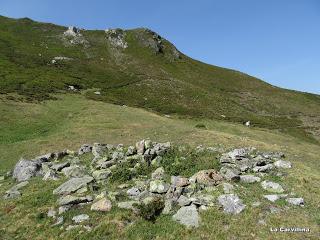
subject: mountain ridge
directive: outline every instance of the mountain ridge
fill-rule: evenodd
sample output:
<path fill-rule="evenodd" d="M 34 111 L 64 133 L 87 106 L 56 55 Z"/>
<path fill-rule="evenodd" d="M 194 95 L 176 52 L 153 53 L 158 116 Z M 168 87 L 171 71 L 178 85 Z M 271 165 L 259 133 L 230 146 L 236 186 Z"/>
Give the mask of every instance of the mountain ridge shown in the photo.
<path fill-rule="evenodd" d="M 83 30 L 75 28 L 68 28 L 48 23 L 36 22 L 28 18 L 16 19 L 0 17 L 0 43 L 1 47 L 0 56 L 0 64 L 1 74 L 0 91 L 4 94 L 17 93 L 27 97 L 30 101 L 50 99 L 54 93 L 63 91 L 68 92 L 68 86 L 75 86 L 78 90 L 85 90 L 87 98 L 117 104 L 143 108 L 160 113 L 186 117 L 215 119 L 234 122 L 241 122 L 250 120 L 255 126 L 266 128 L 277 129 L 313 142 L 313 136 L 318 137 L 320 132 L 318 124 L 320 110 L 319 106 L 320 96 L 318 95 L 279 88 L 239 71 L 215 66 L 195 60 L 178 51 L 174 45 L 151 30 L 143 28 L 139 28 L 127 30 L 117 29 L 105 30 Z M 89 89 L 98 89 L 101 94 L 97 95 Z"/>

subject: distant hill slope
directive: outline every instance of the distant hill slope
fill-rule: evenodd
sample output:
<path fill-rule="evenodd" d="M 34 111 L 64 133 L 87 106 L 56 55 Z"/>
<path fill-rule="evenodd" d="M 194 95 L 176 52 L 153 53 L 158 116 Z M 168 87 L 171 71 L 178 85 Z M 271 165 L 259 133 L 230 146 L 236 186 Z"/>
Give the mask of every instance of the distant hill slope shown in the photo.
<path fill-rule="evenodd" d="M 147 29 L 92 31 L 72 29 L 56 25 L 36 22 L 27 18 L 21 19 L 12 19 L 0 16 L 0 92 L 6 94 L 15 92 L 25 96 L 30 100 L 42 100 L 50 98 L 51 93 L 67 91 L 69 84 L 79 89 L 88 89 L 87 97 L 92 99 L 119 104 L 140 107 L 165 114 L 170 114 L 187 117 L 218 119 L 235 122 L 240 122 L 249 120 L 256 126 L 279 130 L 310 141 L 316 141 L 309 132 L 318 139 L 320 130 L 320 96 L 278 88 L 243 73 L 202 63 L 192 59 L 180 52 L 169 42 L 155 33 Z M 101 94 L 97 95 L 92 93 L 98 89 Z"/>

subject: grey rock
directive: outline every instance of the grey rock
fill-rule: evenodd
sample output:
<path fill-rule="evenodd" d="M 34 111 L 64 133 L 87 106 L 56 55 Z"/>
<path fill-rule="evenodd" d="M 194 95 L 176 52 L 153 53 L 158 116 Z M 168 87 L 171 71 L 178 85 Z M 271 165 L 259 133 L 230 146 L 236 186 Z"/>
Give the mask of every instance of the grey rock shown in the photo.
<path fill-rule="evenodd" d="M 186 178 L 179 176 L 171 176 L 171 185 L 175 187 L 184 187 L 188 185 L 189 185 L 189 181 L 188 178 Z"/>
<path fill-rule="evenodd" d="M 91 205 L 91 210 L 96 211 L 100 211 L 107 212 L 111 210 L 112 206 L 112 205 L 111 201 L 104 197 L 104 198 L 101 199 L 95 202 Z"/>
<path fill-rule="evenodd" d="M 71 219 L 76 223 L 80 223 L 86 221 L 88 221 L 90 219 L 89 215 L 85 214 L 83 214 L 75 216 Z"/>
<path fill-rule="evenodd" d="M 173 200 L 171 199 L 166 199 L 164 203 L 164 209 L 163 207 L 162 214 L 163 214 L 167 215 L 172 213 L 173 204 Z"/>
<path fill-rule="evenodd" d="M 139 155 L 143 155 L 145 150 L 145 140 L 143 140 L 141 141 L 136 143 L 136 146 L 135 146 L 137 150 L 137 154 Z"/>
<path fill-rule="evenodd" d="M 223 167 L 220 169 L 220 173 L 226 180 L 233 181 L 239 181 L 240 179 L 240 175 L 239 177 L 240 172 L 239 170 L 232 168 Z"/>
<path fill-rule="evenodd" d="M 56 222 L 52 225 L 52 227 L 62 225 L 64 221 L 64 220 L 63 216 L 59 216 L 61 217 L 58 217 Z"/>
<path fill-rule="evenodd" d="M 103 155 L 107 148 L 107 145 L 106 144 L 94 143 L 92 147 L 92 154 L 93 154 L 95 158 L 99 158 Z"/>
<path fill-rule="evenodd" d="M 51 208 L 51 210 L 50 208 L 47 214 L 48 217 L 52 218 L 56 218 L 57 212 L 53 209 L 55 208 Z"/>
<path fill-rule="evenodd" d="M 90 153 L 92 150 L 92 145 L 87 144 L 83 144 L 78 151 L 78 154 L 81 155 L 85 154 L 86 153 Z"/>
<path fill-rule="evenodd" d="M 43 179 L 43 180 L 47 181 L 50 180 L 54 180 L 54 181 L 59 179 L 58 175 L 52 170 L 50 169 L 46 172 L 45 173 Z"/>
<path fill-rule="evenodd" d="M 182 195 L 181 195 L 178 200 L 178 202 L 177 200 L 178 205 L 182 207 L 182 206 L 186 206 L 191 204 L 191 200 L 188 198 Z"/>
<path fill-rule="evenodd" d="M 129 146 L 126 153 L 126 156 L 130 156 L 134 155 L 137 151 L 135 147 L 133 146 Z"/>
<path fill-rule="evenodd" d="M 234 189 L 234 186 L 231 184 L 227 183 L 223 183 L 223 190 L 225 194 L 228 194 L 233 193 Z"/>
<path fill-rule="evenodd" d="M 272 164 L 266 164 L 268 165 L 261 166 L 257 166 L 253 168 L 253 172 L 268 172 L 272 170 L 273 168 L 274 170 L 274 165 Z"/>
<path fill-rule="evenodd" d="M 149 191 L 153 193 L 160 193 L 158 194 L 166 193 L 169 189 L 169 184 L 166 183 L 162 180 L 154 180 L 150 182 L 150 186 Z"/>
<path fill-rule="evenodd" d="M 151 178 L 154 179 L 159 179 L 159 180 L 163 179 L 165 172 L 163 167 L 160 167 L 158 168 L 152 173 Z"/>
<path fill-rule="evenodd" d="M 286 199 L 287 202 L 292 205 L 300 206 L 304 206 L 304 199 L 302 198 L 290 198 Z"/>
<path fill-rule="evenodd" d="M 7 191 L 5 192 L 4 199 L 12 199 L 20 197 L 22 195 L 20 191 L 19 190 L 27 185 L 28 185 L 29 182 L 27 181 L 23 181 L 25 182 L 21 182 L 11 188 Z"/>
<path fill-rule="evenodd" d="M 240 182 L 249 183 L 253 183 L 262 181 L 261 180 L 261 178 L 259 177 L 257 177 L 253 175 L 241 175 L 240 178 Z"/>
<path fill-rule="evenodd" d="M 13 178 L 20 182 L 23 181 L 25 181 L 37 175 L 37 174 L 40 170 L 41 163 L 37 162 L 38 161 L 33 161 L 21 159 L 16 165 L 13 172 Z"/>
<path fill-rule="evenodd" d="M 58 213 L 59 215 L 64 213 L 71 209 L 71 205 L 62 205 L 64 206 L 60 206 L 58 209 Z"/>
<path fill-rule="evenodd" d="M 285 192 L 284 191 L 284 190 L 282 186 L 280 184 L 272 182 L 273 181 L 265 181 L 261 182 L 261 184 L 262 188 L 270 192 L 279 193 Z"/>
<path fill-rule="evenodd" d="M 218 198 L 218 202 L 223 206 L 224 212 L 228 213 L 229 214 L 238 214 L 244 210 L 246 206 L 247 205 L 244 205 L 237 195 L 233 194 L 226 194 L 224 195 L 220 195 Z"/>
<path fill-rule="evenodd" d="M 53 189 L 53 194 L 57 194 L 64 195 L 69 194 L 75 192 L 80 189 L 87 186 L 87 184 L 91 183 L 94 179 L 92 177 L 88 176 L 85 176 L 81 178 L 72 178 L 66 182 L 64 183 L 54 190 Z"/>
<path fill-rule="evenodd" d="M 76 165 L 71 165 L 73 166 L 67 167 L 62 169 L 62 172 L 65 176 L 70 177 L 82 177 L 86 175 L 86 171 L 85 171 L 84 167 Z"/>
<path fill-rule="evenodd" d="M 274 166 L 278 167 L 276 168 L 281 168 L 288 169 L 292 167 L 292 166 L 291 162 L 282 160 L 277 160 L 279 161 L 274 162 Z"/>
<path fill-rule="evenodd" d="M 139 196 L 141 192 L 140 191 L 138 188 L 134 187 L 131 188 L 127 190 L 127 195 L 132 196 L 130 197 L 135 197 Z"/>
<path fill-rule="evenodd" d="M 60 171 L 64 168 L 70 166 L 70 163 L 69 162 L 66 162 L 62 163 L 54 164 L 50 167 L 52 170 L 59 171 Z"/>
<path fill-rule="evenodd" d="M 94 179 L 98 181 L 99 180 L 103 180 L 107 179 L 110 175 L 111 176 L 112 173 L 110 169 L 101 169 L 103 170 L 98 170 L 93 172 L 92 175 L 94 178 Z"/>
<path fill-rule="evenodd" d="M 274 202 L 282 198 L 284 198 L 288 195 L 286 194 L 272 194 L 270 195 L 264 195 L 263 197 L 272 202 Z"/>
<path fill-rule="evenodd" d="M 90 196 L 81 197 L 77 196 L 67 195 L 65 196 L 63 196 L 58 199 L 58 205 L 62 206 L 65 205 L 73 205 L 77 204 L 84 203 L 92 202 L 93 200 L 94 199 Z"/>
<path fill-rule="evenodd" d="M 133 205 L 139 204 L 139 201 L 126 201 L 122 202 L 118 202 L 117 204 L 118 208 L 125 209 L 136 210 L 136 207 Z"/>
<path fill-rule="evenodd" d="M 196 207 L 195 205 L 191 205 L 189 206 L 181 207 L 177 212 L 177 213 L 173 215 L 172 219 L 187 227 L 198 227 L 199 225 L 200 218 Z"/>
<path fill-rule="evenodd" d="M 128 43 L 125 40 L 125 32 L 121 29 L 109 29 L 105 30 L 105 31 L 108 40 L 111 45 L 112 46 L 118 49 L 125 49 L 128 47 Z"/>

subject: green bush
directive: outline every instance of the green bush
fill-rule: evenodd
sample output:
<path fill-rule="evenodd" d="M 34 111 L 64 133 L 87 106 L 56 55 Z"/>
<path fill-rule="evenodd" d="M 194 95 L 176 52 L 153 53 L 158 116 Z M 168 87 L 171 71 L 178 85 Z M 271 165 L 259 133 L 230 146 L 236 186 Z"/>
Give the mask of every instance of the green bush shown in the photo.
<path fill-rule="evenodd" d="M 138 205 L 137 207 L 139 211 L 139 216 L 140 216 L 145 219 L 145 220 L 154 222 L 157 217 L 158 216 L 160 215 L 162 210 L 164 207 L 164 201 L 159 198 L 147 204 L 141 203 L 143 204 Z"/>

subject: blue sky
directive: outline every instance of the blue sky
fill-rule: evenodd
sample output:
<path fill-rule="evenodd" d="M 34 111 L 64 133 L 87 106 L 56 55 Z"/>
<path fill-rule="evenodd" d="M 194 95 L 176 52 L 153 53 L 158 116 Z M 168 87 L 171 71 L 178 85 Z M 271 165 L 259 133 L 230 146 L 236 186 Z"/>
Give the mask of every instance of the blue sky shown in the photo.
<path fill-rule="evenodd" d="M 262 79 L 277 86 L 320 94 L 320 1 L 316 0 L 219 0 L 186 0 L 182 1 L 166 0 L 159 1 L 141 0 L 90 0 L 79 0 L 75 1 L 59 0 L 0 0 L 0 15 L 12 17 L 28 17 L 38 21 L 51 22 L 62 25 L 73 25 L 89 29 L 104 29 L 112 27 L 128 28 L 147 27 L 152 29 L 175 44 L 179 50 L 194 58 L 211 64 L 239 70 Z"/>

